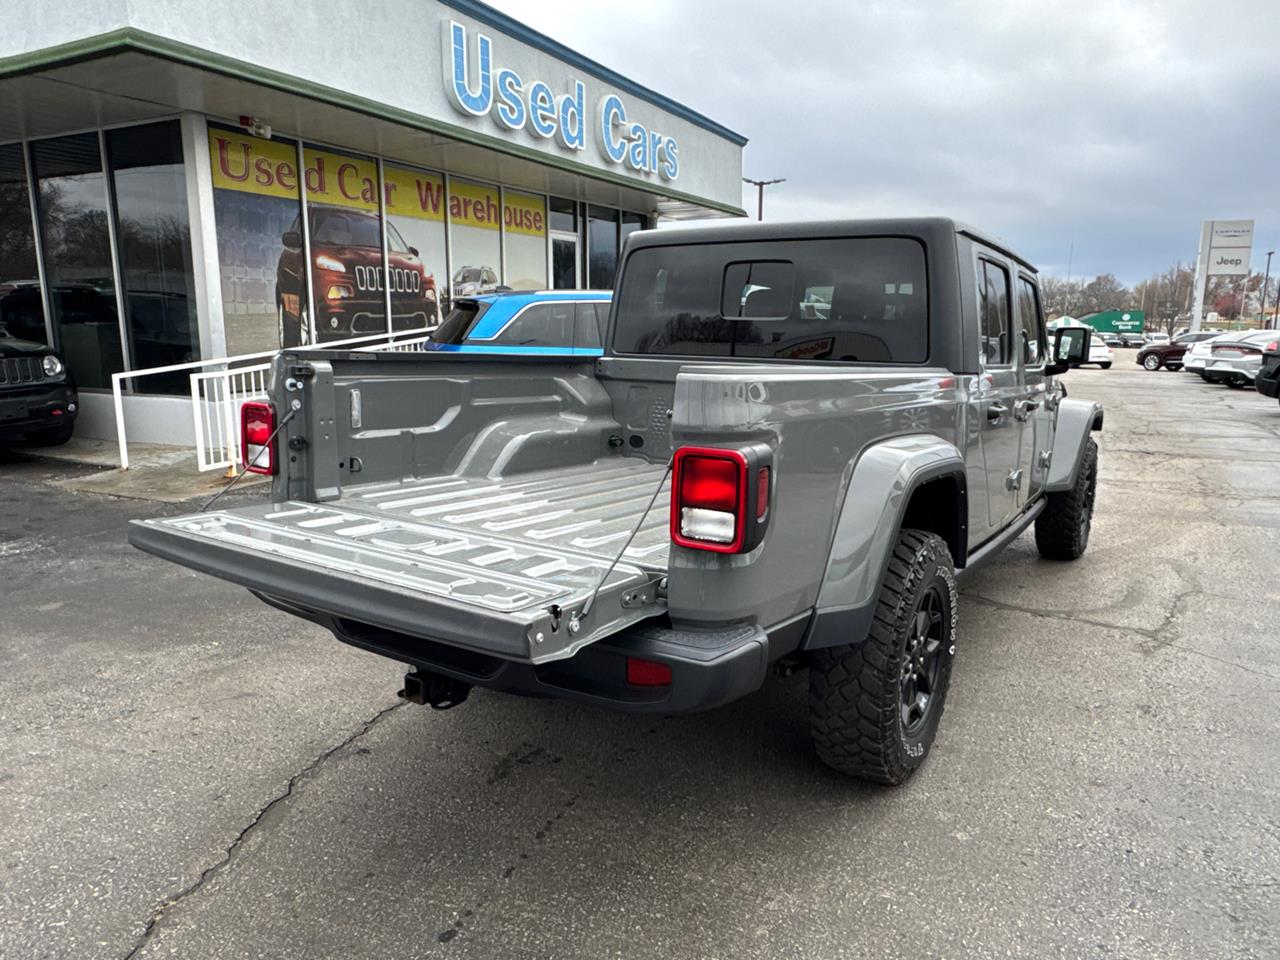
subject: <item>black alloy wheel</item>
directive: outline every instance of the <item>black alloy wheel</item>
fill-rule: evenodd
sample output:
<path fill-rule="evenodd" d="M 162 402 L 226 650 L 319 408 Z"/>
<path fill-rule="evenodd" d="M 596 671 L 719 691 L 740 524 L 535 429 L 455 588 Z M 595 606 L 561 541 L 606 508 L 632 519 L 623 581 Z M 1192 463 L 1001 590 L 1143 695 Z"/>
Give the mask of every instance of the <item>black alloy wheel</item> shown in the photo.
<path fill-rule="evenodd" d="M 936 690 L 939 670 L 942 659 L 940 653 L 946 640 L 947 625 L 944 619 L 945 604 L 936 586 L 931 585 L 922 595 L 914 613 L 900 668 L 900 707 L 903 732 L 910 737 L 922 729 L 929 718 Z"/>

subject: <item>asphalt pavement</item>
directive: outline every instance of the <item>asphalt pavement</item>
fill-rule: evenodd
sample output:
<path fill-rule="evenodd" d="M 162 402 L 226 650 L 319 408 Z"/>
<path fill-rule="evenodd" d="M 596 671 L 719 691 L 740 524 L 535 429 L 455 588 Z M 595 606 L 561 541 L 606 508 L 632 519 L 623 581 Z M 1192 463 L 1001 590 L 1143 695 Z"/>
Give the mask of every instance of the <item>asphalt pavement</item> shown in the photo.
<path fill-rule="evenodd" d="M 1189 374 L 1141 371 L 1123 349 L 1113 370 L 1070 372 L 1070 393 L 1105 402 L 1098 511 L 1088 554 L 1071 565 L 1038 560 L 1030 534 L 964 583 L 956 667 L 940 734 L 927 765 L 902 789 L 852 784 L 818 764 L 807 741 L 805 675 L 773 679 L 757 694 L 716 712 L 679 718 L 640 718 L 480 692 L 448 713 L 398 703 L 398 665 L 355 650 L 227 585 L 131 550 L 124 540 L 127 519 L 189 512 L 193 506 L 111 498 L 56 484 L 81 468 L 0 453 L 0 957 L 9 958 L 809 958 L 1042 957 L 1277 958 L 1280 944 L 1280 406 L 1251 392 L 1210 386 Z"/>

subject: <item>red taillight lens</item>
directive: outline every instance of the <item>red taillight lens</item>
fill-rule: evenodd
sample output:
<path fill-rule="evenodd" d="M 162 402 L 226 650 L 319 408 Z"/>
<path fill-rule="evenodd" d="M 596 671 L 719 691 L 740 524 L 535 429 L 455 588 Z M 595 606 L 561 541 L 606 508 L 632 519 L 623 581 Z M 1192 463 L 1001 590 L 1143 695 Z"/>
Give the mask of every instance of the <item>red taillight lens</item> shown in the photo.
<path fill-rule="evenodd" d="M 742 547 L 745 529 L 747 480 L 748 475 L 746 457 L 738 450 L 682 447 L 675 454 L 670 536 L 677 545 L 725 553 L 736 552 Z"/>
<path fill-rule="evenodd" d="M 668 665 L 660 662 L 638 658 L 626 657 L 626 668 L 627 684 L 635 686 L 665 686 L 672 684 L 672 671 Z"/>
<path fill-rule="evenodd" d="M 1265 346 L 1265 351 L 1270 352 L 1276 352 L 1280 351 L 1280 341 L 1271 341 Z"/>
<path fill-rule="evenodd" d="M 243 404 L 241 408 L 241 447 L 242 463 L 248 472 L 273 476 L 276 472 L 274 445 L 270 441 L 276 427 L 274 410 L 270 403 L 251 401 Z"/>

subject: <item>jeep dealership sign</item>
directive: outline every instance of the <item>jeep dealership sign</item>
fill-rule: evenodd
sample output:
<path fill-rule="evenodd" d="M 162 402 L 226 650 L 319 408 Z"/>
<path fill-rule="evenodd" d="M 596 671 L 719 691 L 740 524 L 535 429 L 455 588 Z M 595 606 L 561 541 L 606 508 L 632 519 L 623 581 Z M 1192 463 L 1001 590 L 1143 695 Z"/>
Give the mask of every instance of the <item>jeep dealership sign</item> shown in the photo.
<path fill-rule="evenodd" d="M 1199 330 L 1202 316 L 1208 277 L 1247 277 L 1250 271 L 1251 251 L 1253 239 L 1254 221 L 1250 220 L 1207 220 L 1203 222 L 1197 265 L 1190 330 Z"/>
<path fill-rule="evenodd" d="M 1206 222 L 1209 238 L 1207 264 L 1207 276 L 1244 276 L 1248 274 L 1253 236 L 1254 220 L 1220 220 Z"/>
<path fill-rule="evenodd" d="M 655 175 L 672 182 L 679 176 L 679 144 L 675 138 L 629 117 L 626 103 L 618 94 L 609 92 L 597 97 L 588 119 L 586 85 L 575 77 L 569 77 L 560 93 L 540 77 L 527 76 L 495 59 L 493 39 L 477 30 L 471 44 L 466 27 L 452 19 L 443 23 L 442 46 L 443 80 L 452 107 L 471 118 L 488 116 L 501 131 L 522 131 L 529 137 L 555 142 L 568 151 L 583 151 L 589 134 L 604 161 L 642 175 Z"/>

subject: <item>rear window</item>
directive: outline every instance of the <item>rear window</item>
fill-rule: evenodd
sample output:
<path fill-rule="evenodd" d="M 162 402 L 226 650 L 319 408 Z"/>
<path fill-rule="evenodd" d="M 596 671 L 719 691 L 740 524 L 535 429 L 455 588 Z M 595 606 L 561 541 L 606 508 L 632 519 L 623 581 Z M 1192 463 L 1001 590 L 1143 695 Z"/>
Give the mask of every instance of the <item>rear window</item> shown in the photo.
<path fill-rule="evenodd" d="M 474 328 L 475 324 L 487 309 L 489 305 L 472 300 L 457 300 L 440 325 L 430 336 L 431 340 L 436 343 L 457 345 L 463 343 L 470 331 Z"/>
<path fill-rule="evenodd" d="M 742 242 L 642 248 L 629 255 L 622 277 L 613 346 L 618 353 L 753 358 L 799 361 L 918 363 L 927 359 L 928 309 L 924 247 L 919 241 L 902 238 L 849 238 L 761 242 Z"/>

